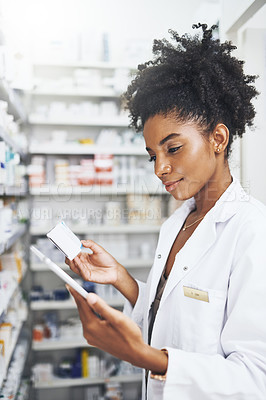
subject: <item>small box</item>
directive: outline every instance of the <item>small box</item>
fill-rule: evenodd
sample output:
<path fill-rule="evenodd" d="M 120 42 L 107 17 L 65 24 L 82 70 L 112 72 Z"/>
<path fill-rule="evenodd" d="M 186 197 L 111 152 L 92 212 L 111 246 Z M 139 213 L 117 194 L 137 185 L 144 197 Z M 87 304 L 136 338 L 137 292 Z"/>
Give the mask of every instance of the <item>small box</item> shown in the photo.
<path fill-rule="evenodd" d="M 82 244 L 78 237 L 71 231 L 63 221 L 61 221 L 50 231 L 47 233 L 47 237 L 51 240 L 58 249 L 62 251 L 69 260 L 72 260 L 81 252 Z"/>

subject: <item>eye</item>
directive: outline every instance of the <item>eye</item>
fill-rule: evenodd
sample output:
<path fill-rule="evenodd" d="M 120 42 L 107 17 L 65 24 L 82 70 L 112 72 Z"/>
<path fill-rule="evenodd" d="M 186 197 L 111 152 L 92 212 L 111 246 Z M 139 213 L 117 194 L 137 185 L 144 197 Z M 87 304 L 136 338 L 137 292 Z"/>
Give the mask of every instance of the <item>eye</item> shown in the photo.
<path fill-rule="evenodd" d="M 178 151 L 182 146 L 178 146 L 178 147 L 169 148 L 168 151 L 170 153 L 174 153 Z"/>
<path fill-rule="evenodd" d="M 156 158 L 156 156 L 151 156 L 149 160 L 147 161 L 151 162 L 155 162 Z"/>

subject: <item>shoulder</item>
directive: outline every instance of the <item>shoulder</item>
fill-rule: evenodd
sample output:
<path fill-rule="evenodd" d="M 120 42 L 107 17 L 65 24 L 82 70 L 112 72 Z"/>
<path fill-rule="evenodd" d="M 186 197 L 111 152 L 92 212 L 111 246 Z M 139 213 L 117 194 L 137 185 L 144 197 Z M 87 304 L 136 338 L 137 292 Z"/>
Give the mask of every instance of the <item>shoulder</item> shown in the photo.
<path fill-rule="evenodd" d="M 233 243 L 235 243 L 235 254 L 234 258 L 235 262 L 242 259 L 243 257 L 247 257 L 250 259 L 249 263 L 254 263 L 260 264 L 258 257 L 265 262 L 266 225 L 266 206 L 262 203 L 251 196 L 247 196 L 247 200 L 238 202 L 238 208 L 236 213 L 231 220 L 230 220 L 226 230 L 231 240 L 232 247 L 234 247 Z"/>
<path fill-rule="evenodd" d="M 249 194 L 245 192 L 239 181 L 235 179 L 229 187 L 224 193 L 210 212 L 213 216 L 213 219 L 217 222 L 227 223 L 237 231 L 241 227 L 249 227 L 249 229 L 266 229 L 266 206 L 261 202 Z"/>
<path fill-rule="evenodd" d="M 237 219 L 241 222 L 241 225 L 248 225 L 250 228 L 266 230 L 266 207 L 263 203 L 249 195 L 247 201 L 240 201 L 239 204 L 238 210 L 236 214 Z"/>

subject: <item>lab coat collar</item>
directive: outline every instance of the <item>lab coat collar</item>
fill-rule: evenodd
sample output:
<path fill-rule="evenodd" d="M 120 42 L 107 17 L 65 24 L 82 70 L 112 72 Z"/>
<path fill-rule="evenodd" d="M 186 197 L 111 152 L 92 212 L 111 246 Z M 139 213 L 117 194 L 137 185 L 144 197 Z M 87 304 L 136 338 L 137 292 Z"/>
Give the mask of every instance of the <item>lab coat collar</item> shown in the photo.
<path fill-rule="evenodd" d="M 211 217 L 214 222 L 224 222 L 232 217 L 237 211 L 239 207 L 242 202 L 249 201 L 249 195 L 245 192 L 240 183 L 239 180 L 232 175 L 232 181 L 231 183 L 212 208 L 206 215 L 207 216 Z M 196 205 L 194 197 L 193 197 L 185 202 L 180 209 L 177 210 L 176 213 L 179 217 L 185 217 L 184 220 L 193 209 L 195 209 L 195 205 Z"/>
<path fill-rule="evenodd" d="M 238 179 L 233 176 L 232 175 L 233 181 L 222 195 L 217 201 L 212 209 L 207 214 L 213 221 L 217 223 L 226 221 L 236 214 L 236 213 L 243 202 L 249 201 L 249 195 L 245 192 L 240 183 Z"/>

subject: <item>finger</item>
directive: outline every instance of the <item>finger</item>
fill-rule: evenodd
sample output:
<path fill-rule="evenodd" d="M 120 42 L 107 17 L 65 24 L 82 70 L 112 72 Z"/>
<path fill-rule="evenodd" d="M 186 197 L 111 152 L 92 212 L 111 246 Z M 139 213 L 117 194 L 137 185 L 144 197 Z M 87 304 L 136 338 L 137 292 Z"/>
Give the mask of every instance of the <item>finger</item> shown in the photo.
<path fill-rule="evenodd" d="M 86 280 L 90 280 L 90 271 L 88 267 L 86 267 L 87 258 L 84 256 L 80 256 L 82 257 L 77 257 L 73 260 L 74 262 L 75 267 L 77 271 L 79 271 L 80 274 L 86 273 Z"/>
<path fill-rule="evenodd" d="M 92 307 L 88 307 L 88 304 L 85 298 L 78 293 L 78 292 L 68 285 L 66 285 L 67 290 L 68 290 L 73 297 L 79 310 L 83 312 L 83 316 L 85 313 L 86 315 L 91 314 L 93 315 L 94 314 L 92 309 L 90 308 Z"/>
<path fill-rule="evenodd" d="M 91 249 L 93 253 L 98 253 L 104 251 L 105 251 L 104 248 L 99 245 L 95 242 L 91 240 L 81 240 L 82 245 L 86 248 L 87 248 Z"/>
<path fill-rule="evenodd" d="M 101 318 L 109 322 L 110 324 L 115 325 L 120 324 L 124 321 L 125 315 L 119 311 L 111 307 L 102 299 L 97 295 L 94 293 L 88 293 L 88 295 L 86 299 L 87 302 L 91 307 L 95 313 L 101 316 Z"/>
<path fill-rule="evenodd" d="M 69 260 L 66 256 L 65 261 L 65 262 L 71 269 L 75 268 L 75 261 L 79 259 L 79 255 L 77 256 L 72 260 Z"/>
<path fill-rule="evenodd" d="M 70 266 L 71 262 L 66 256 L 65 259 L 65 263 Z"/>
<path fill-rule="evenodd" d="M 86 300 L 75 290 L 70 286 L 67 284 L 65 285 L 67 289 L 73 297 L 75 301 L 77 304 L 78 305 L 83 305 L 84 301 L 86 304 Z"/>

